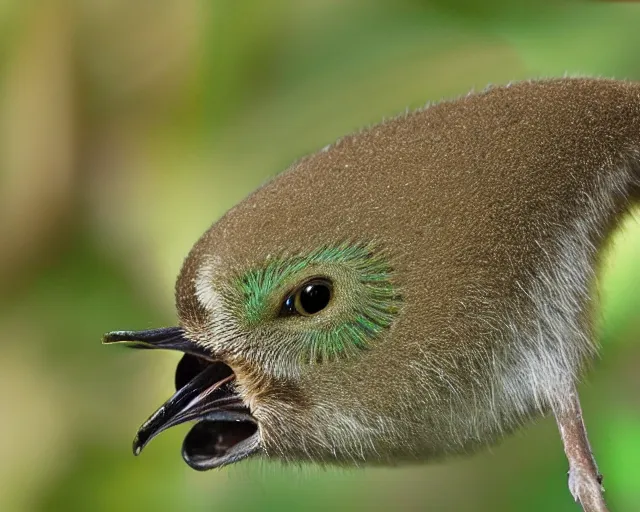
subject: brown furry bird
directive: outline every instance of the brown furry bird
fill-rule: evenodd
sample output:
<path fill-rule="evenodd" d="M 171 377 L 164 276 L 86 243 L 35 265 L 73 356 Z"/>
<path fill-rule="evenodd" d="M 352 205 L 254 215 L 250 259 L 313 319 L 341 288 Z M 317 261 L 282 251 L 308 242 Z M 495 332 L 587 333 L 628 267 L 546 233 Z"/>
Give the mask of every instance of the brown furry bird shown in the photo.
<path fill-rule="evenodd" d="M 176 372 L 176 393 L 141 428 L 133 445 L 136 455 L 155 434 L 177 423 L 197 421 L 184 440 L 183 455 L 189 465 L 202 471 L 258 454 L 283 460 L 354 465 L 426 461 L 487 446 L 535 417 L 552 412 L 557 420 L 569 462 L 569 489 L 586 511 L 605 511 L 599 475 L 583 425 L 576 384 L 598 349 L 593 323 L 595 275 L 603 247 L 616 225 L 640 195 L 640 85 L 613 80 L 569 78 L 518 83 L 430 106 L 348 136 L 298 162 L 229 211 L 200 238 L 187 257 L 175 288 L 180 327 L 108 333 L 104 342 L 127 342 L 139 347 L 173 349 L 185 352 Z"/>

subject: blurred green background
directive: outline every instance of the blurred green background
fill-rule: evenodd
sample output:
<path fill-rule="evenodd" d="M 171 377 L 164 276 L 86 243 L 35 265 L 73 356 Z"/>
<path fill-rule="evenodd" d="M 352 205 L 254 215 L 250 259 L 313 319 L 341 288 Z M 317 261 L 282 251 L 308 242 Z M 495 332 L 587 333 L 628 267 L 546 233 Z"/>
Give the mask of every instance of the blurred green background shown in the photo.
<path fill-rule="evenodd" d="M 640 80 L 640 3 L 529 3 L 438 0 L 430 3 L 352 0 L 267 1 L 181 0 L 134 1 L 126 0 L 0 0 L 0 441 L 0 511 L 117 511 L 308 510 L 576 511 L 566 487 L 564 454 L 552 419 L 540 421 L 484 454 L 426 466 L 351 471 L 288 467 L 254 460 L 220 471 L 195 473 L 182 462 L 179 451 L 186 426 L 162 434 L 137 460 L 130 453 L 131 442 L 138 425 L 171 393 L 176 354 L 142 353 L 100 346 L 100 337 L 106 330 L 173 325 L 173 283 L 185 255 L 196 238 L 223 212 L 293 160 L 353 130 L 404 110 L 511 80 L 568 74 L 602 75 Z M 640 511 L 640 221 L 628 221 L 608 257 L 601 282 L 603 355 L 581 390 L 586 418 L 613 511 Z"/>

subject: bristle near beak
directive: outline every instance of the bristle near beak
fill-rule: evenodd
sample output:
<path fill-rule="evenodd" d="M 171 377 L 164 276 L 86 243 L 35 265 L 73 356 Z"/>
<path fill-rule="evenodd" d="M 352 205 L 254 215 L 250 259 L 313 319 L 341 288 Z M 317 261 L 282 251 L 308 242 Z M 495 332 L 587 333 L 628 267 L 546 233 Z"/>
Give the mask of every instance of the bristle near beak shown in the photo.
<path fill-rule="evenodd" d="M 134 455 L 138 455 L 147 443 L 159 433 L 173 426 L 192 421 L 198 422 L 185 437 L 182 452 L 183 458 L 193 469 L 204 470 L 222 466 L 245 458 L 259 451 L 260 445 L 257 433 L 258 427 L 257 421 L 236 391 L 235 384 L 235 375 L 232 369 L 205 349 L 188 339 L 180 327 L 169 327 L 142 331 L 113 331 L 103 336 L 103 344 L 124 343 L 131 348 L 176 350 L 185 354 L 177 365 L 175 378 L 176 393 L 163 404 L 139 429 L 133 444 Z"/>

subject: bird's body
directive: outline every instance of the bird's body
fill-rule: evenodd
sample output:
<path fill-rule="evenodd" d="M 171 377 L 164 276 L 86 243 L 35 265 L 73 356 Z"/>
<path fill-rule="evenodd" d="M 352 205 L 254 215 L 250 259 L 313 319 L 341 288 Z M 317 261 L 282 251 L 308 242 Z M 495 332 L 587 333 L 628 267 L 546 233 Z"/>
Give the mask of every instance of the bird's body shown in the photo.
<path fill-rule="evenodd" d="M 610 80 L 561 79 L 519 83 L 442 103 L 404 115 L 349 136 L 300 161 L 233 208 L 204 234 L 187 257 L 175 290 L 183 337 L 233 369 L 238 392 L 257 423 L 259 451 L 285 460 L 348 463 L 389 463 L 431 459 L 492 443 L 533 416 L 552 410 L 559 414 L 583 369 L 596 353 L 594 286 L 599 256 L 612 230 L 640 195 L 640 85 Z M 318 276 L 331 282 L 333 297 L 326 309 L 312 316 L 283 316 L 279 305 L 296 286 Z"/>

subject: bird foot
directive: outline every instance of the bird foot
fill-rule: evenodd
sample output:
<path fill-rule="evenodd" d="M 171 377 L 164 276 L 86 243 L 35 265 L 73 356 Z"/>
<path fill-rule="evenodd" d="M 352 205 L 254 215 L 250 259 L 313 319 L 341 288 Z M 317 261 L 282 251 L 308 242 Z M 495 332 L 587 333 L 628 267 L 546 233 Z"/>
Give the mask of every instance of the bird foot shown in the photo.
<path fill-rule="evenodd" d="M 575 501 L 583 506 L 583 510 L 590 512 L 606 512 L 607 510 L 603 497 L 604 488 L 602 486 L 602 476 L 590 467 L 584 467 L 580 465 L 575 465 L 569 468 L 568 477 L 568 487 Z"/>
<path fill-rule="evenodd" d="M 581 506 L 584 512 L 607 512 L 607 507 L 603 497 L 602 476 L 599 471 L 589 443 L 586 428 L 583 421 L 581 406 L 576 390 L 572 387 L 564 396 L 563 401 L 555 412 L 556 419 L 563 443 L 566 456 L 569 463 L 568 486 L 573 497 Z"/>

